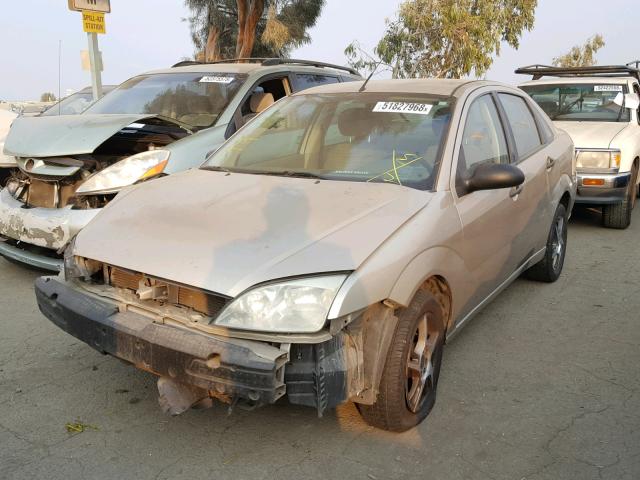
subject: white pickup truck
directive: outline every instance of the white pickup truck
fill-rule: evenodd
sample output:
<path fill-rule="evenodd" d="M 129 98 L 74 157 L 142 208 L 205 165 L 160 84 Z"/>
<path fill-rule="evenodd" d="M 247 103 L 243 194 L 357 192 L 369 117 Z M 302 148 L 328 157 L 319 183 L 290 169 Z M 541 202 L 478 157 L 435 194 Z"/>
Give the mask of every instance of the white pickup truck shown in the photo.
<path fill-rule="evenodd" d="M 623 229 L 629 226 L 638 194 L 640 151 L 640 70 L 628 66 L 602 66 L 566 68 L 535 65 L 518 69 L 516 73 L 533 75 L 533 80 L 519 85 L 548 115 L 556 125 L 571 136 L 575 144 L 578 187 L 577 204 L 583 204 L 602 208 L 602 222 L 605 227 Z"/>

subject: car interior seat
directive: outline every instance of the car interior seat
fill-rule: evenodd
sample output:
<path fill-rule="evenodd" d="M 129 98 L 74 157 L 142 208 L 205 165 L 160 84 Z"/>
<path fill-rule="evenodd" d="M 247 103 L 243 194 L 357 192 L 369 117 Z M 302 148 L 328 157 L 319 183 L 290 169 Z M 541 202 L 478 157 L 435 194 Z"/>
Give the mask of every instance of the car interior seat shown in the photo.
<path fill-rule="evenodd" d="M 259 113 L 260 113 L 276 102 L 272 93 L 260 92 L 254 92 L 251 96 L 249 101 L 250 113 L 243 116 L 243 124 L 245 124 Z"/>

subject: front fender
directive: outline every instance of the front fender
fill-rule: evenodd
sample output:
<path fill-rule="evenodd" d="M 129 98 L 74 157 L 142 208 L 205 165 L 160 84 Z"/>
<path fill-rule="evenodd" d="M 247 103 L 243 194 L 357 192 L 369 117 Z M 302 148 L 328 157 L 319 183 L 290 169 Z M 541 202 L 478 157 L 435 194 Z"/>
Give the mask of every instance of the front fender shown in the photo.
<path fill-rule="evenodd" d="M 452 309 L 451 320 L 454 321 L 458 317 L 463 306 L 467 303 L 473 292 L 472 274 L 467 268 L 463 259 L 457 252 L 450 248 L 442 246 L 437 246 L 424 251 L 412 259 L 397 279 L 389 295 L 389 299 L 396 303 L 405 306 L 409 304 L 420 286 L 424 284 L 429 278 L 437 276 L 446 282 L 451 293 Z"/>

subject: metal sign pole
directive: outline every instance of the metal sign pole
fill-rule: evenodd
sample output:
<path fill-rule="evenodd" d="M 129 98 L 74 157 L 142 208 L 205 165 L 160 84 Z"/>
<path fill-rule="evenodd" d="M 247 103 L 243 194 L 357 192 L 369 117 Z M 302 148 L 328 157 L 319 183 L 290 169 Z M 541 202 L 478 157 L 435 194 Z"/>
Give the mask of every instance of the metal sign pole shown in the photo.
<path fill-rule="evenodd" d="M 102 95 L 101 67 L 100 62 L 97 33 L 87 33 L 91 75 L 92 81 L 92 89 L 94 101 L 97 101 Z"/>

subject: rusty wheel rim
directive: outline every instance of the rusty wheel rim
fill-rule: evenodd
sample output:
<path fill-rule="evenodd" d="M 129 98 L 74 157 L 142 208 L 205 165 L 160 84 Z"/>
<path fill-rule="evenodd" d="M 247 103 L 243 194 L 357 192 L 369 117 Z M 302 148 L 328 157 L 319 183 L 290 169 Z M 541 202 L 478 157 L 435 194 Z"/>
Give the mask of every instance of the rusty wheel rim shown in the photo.
<path fill-rule="evenodd" d="M 405 393 L 407 406 L 410 411 L 414 413 L 418 413 L 429 393 L 435 389 L 435 375 L 434 354 L 440 335 L 433 321 L 429 321 L 429 314 L 424 314 L 418 323 L 413 335 L 411 347 L 408 354 L 406 373 L 406 384 Z"/>

